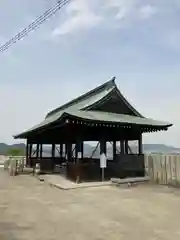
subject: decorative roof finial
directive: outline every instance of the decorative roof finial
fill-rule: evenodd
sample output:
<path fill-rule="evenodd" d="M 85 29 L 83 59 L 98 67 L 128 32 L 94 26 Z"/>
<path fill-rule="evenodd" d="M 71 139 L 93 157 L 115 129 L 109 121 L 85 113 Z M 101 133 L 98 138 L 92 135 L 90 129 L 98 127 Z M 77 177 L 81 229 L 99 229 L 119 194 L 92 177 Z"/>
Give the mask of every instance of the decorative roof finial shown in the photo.
<path fill-rule="evenodd" d="M 111 81 L 115 83 L 116 77 L 114 75 L 111 80 Z"/>

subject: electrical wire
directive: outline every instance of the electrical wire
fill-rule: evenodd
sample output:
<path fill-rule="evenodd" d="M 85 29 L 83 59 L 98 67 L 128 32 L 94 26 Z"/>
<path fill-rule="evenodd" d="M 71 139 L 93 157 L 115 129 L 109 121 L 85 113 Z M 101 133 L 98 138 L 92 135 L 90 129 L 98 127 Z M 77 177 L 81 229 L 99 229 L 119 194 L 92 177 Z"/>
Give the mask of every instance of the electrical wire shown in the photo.
<path fill-rule="evenodd" d="M 4 52 L 6 50 L 18 41 L 23 39 L 26 36 L 32 31 L 36 29 L 38 27 L 44 22 L 52 16 L 65 5 L 71 0 L 58 0 L 53 6 L 46 11 L 40 16 L 36 18 L 33 22 L 13 37 L 8 41 L 2 45 L 0 47 L 0 52 Z"/>

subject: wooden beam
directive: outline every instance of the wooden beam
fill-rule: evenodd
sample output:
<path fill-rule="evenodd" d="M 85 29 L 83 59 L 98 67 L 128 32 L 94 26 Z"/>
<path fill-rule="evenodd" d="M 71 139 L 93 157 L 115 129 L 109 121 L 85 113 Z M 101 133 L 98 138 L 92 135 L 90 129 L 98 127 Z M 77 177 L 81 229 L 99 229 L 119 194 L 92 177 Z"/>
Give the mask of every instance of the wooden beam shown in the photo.
<path fill-rule="evenodd" d="M 57 145 L 60 142 L 64 142 L 69 141 L 69 134 L 71 134 L 71 142 L 74 143 L 76 142 L 77 138 L 81 139 L 84 141 L 100 141 L 102 137 L 101 136 L 108 141 L 112 141 L 115 140 L 117 141 L 122 139 L 123 140 L 127 139 L 128 140 L 134 140 L 138 139 L 139 132 L 132 128 L 114 127 L 107 128 L 102 125 L 101 127 L 96 127 L 95 125 L 91 126 L 88 125 L 86 126 L 79 124 L 74 125 L 70 125 L 69 128 L 63 128 L 55 130 L 49 132 L 45 132 L 41 135 L 35 136 L 33 137 L 35 142 L 39 141 L 45 144 L 50 144 L 54 141 Z M 121 136 L 121 138 L 118 137 Z"/>

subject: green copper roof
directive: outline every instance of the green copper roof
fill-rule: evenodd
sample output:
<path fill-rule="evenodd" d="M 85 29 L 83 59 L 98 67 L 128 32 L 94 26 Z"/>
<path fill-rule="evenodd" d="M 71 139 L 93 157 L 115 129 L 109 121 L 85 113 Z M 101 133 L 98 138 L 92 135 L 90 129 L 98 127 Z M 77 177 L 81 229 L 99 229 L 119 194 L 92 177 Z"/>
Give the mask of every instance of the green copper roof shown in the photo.
<path fill-rule="evenodd" d="M 47 114 L 46 118 L 50 117 L 62 112 L 62 111 L 76 109 L 81 109 L 88 106 L 89 105 L 91 105 L 96 102 L 103 98 L 111 92 L 116 86 L 113 77 L 113 79 L 98 87 L 88 92 L 61 106 L 55 109 Z"/>
<path fill-rule="evenodd" d="M 52 111 L 47 114 L 46 118 L 54 116 L 55 117 L 59 112 L 59 114 L 63 111 L 79 110 L 86 109 L 91 106 L 92 106 L 97 103 L 104 98 L 116 90 L 117 94 L 118 94 L 122 101 L 124 101 L 127 106 L 134 112 L 134 114 L 140 117 L 141 116 L 142 118 L 142 115 L 135 109 L 129 103 L 122 94 L 117 87 L 115 83 L 115 78 L 114 76 L 111 80 L 96 88 L 67 103 Z"/>
<path fill-rule="evenodd" d="M 125 98 L 122 94 L 117 87 L 115 83 L 115 78 L 98 87 L 79 97 L 50 112 L 49 112 L 44 120 L 39 124 L 28 130 L 13 137 L 17 138 L 21 137 L 26 136 L 31 132 L 38 131 L 38 130 L 47 126 L 50 124 L 60 120 L 66 115 L 70 115 L 79 118 L 89 120 L 105 122 L 124 123 L 142 125 L 154 126 L 158 127 L 168 127 L 172 125 L 167 123 L 157 121 L 143 117 Z M 115 92 L 118 97 L 119 101 L 123 101 L 126 105 L 132 112 L 135 116 L 99 111 L 92 111 L 92 107 L 98 104 L 109 96 Z"/>
<path fill-rule="evenodd" d="M 164 122 L 158 121 L 152 119 L 146 118 L 137 117 L 129 115 L 118 114 L 114 113 L 110 113 L 99 111 L 84 111 L 78 110 L 76 111 L 71 111 L 61 112 L 61 114 L 56 114 L 56 118 L 54 117 L 55 116 L 46 118 L 44 121 L 25 132 L 19 135 L 15 136 L 15 138 L 21 137 L 20 136 L 20 135 L 24 135 L 36 130 L 37 130 L 48 125 L 53 122 L 63 119 L 65 115 L 65 119 L 69 116 L 83 120 L 88 120 L 102 122 L 110 123 L 129 124 L 153 127 L 166 128 L 172 126 L 172 124 Z"/>

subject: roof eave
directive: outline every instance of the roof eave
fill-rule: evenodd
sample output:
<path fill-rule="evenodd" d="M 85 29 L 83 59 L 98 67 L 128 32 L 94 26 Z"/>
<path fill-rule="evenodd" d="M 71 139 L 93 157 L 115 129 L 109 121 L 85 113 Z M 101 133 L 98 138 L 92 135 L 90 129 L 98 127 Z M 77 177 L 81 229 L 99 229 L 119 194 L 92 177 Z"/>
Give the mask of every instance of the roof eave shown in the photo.
<path fill-rule="evenodd" d="M 63 123 L 63 119 L 65 119 L 67 115 L 69 115 L 68 113 L 64 112 L 58 119 L 54 121 L 49 123 L 49 124 L 44 125 L 40 127 L 35 128 L 32 130 L 25 131 L 17 135 L 14 135 L 13 137 L 14 139 L 27 138 L 27 137 L 29 134 L 33 134 L 34 133 L 42 130 L 57 122 L 61 122 L 62 121 Z"/>
<path fill-rule="evenodd" d="M 70 113 L 66 113 L 66 118 L 72 118 L 83 121 L 84 119 L 84 121 L 93 122 L 109 124 L 113 124 L 128 125 L 133 125 L 146 127 L 151 128 L 164 128 L 164 130 L 168 129 L 168 128 L 173 126 L 173 124 L 164 122 L 161 123 L 163 124 L 143 124 L 133 123 L 123 122 L 107 121 L 95 119 L 90 119 L 81 117 L 69 112 Z"/>

